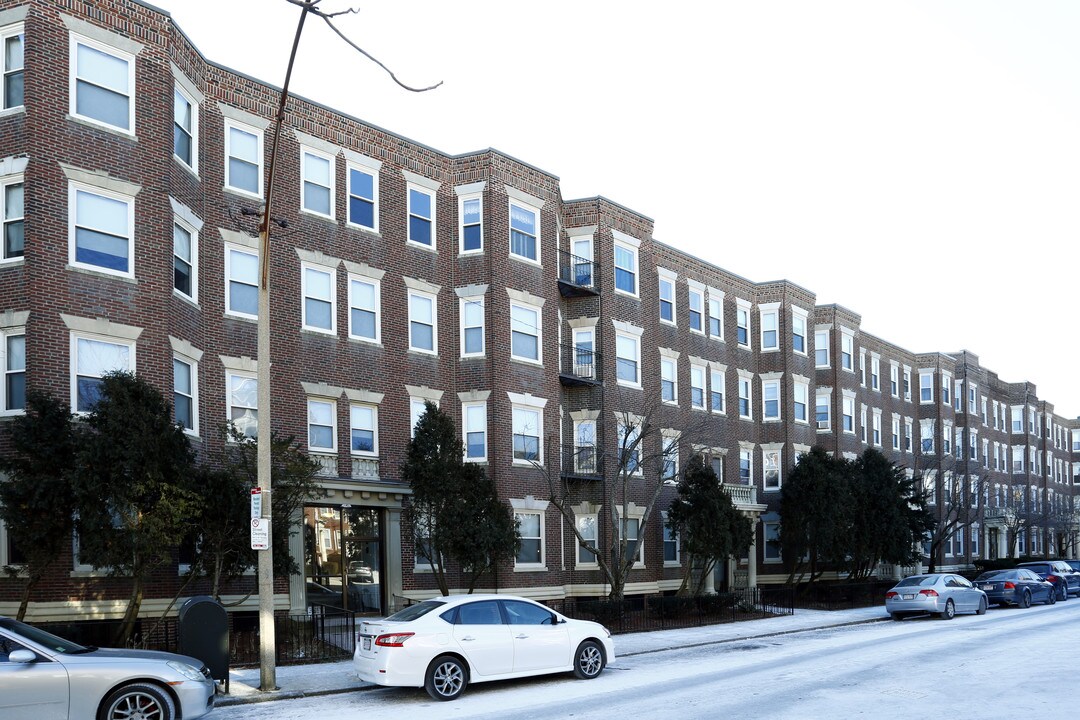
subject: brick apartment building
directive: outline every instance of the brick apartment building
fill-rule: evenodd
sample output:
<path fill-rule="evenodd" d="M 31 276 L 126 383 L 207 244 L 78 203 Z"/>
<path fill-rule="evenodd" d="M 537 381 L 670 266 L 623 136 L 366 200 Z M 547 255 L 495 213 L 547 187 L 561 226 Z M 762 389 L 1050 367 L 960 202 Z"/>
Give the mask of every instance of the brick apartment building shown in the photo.
<path fill-rule="evenodd" d="M 322 592 L 364 612 L 385 612 L 398 598 L 431 595 L 435 584 L 413 553 L 412 531 L 400 519 L 410 491 L 398 473 L 410 431 L 426 400 L 436 402 L 459 423 L 468 461 L 482 462 L 521 522 L 522 552 L 492 580 L 498 588 L 542 598 L 603 594 L 602 577 L 550 501 L 549 477 L 563 477 L 579 498 L 575 523 L 602 540 L 606 509 L 597 502 L 612 451 L 631 418 L 648 413 L 664 427 L 651 450 L 706 456 L 739 506 L 758 521 L 751 555 L 728 562 L 717 581 L 723 586 L 784 581 L 777 543 L 779 492 L 787 472 L 815 443 L 847 457 L 876 446 L 906 467 L 925 473 L 941 513 L 962 497 L 978 514 L 939 549 L 938 565 L 957 567 L 1010 552 L 1077 555 L 1074 502 L 1080 467 L 1080 423 L 1058 416 L 1030 382 L 1005 383 L 968 351 L 916 354 L 860 330 L 860 316 L 840 306 L 817 306 L 813 292 L 788 282 L 752 282 L 652 239 L 652 220 L 602 197 L 563 200 L 556 176 L 493 150 L 451 156 L 296 96 L 292 98 L 281 139 L 274 213 L 289 225 L 274 232 L 271 254 L 274 428 L 302 439 L 321 465 L 325 496 L 313 501 L 291 546 L 305 570 L 280 587 L 277 607 L 300 609 Z M 0 262 L 0 347 L 4 366 L 0 411 L 8 419 L 23 411 L 26 387 L 49 390 L 85 412 L 105 371 L 134 370 L 174 397 L 177 417 L 200 452 L 220 445 L 226 420 L 253 434 L 256 426 L 256 242 L 249 214 L 261 210 L 278 90 L 205 59 L 167 14 L 135 0 L 0 0 L 0 209 L 4 240 Z M 69 570 L 50 580 L 31 608 L 31 618 L 116 616 L 127 599 L 126 585 L 95 572 L 72 553 Z M 677 589 L 682 571 L 678 545 L 655 516 L 643 529 L 628 594 Z M 161 612 L 178 583 L 176 567 L 158 576 L 143 613 Z M 0 577 L 0 614 L 15 611 L 19 582 Z M 0 526 L 0 566 L 19 564 L 19 553 Z M 1016 525 L 1016 516 L 1037 512 L 1044 521 Z"/>

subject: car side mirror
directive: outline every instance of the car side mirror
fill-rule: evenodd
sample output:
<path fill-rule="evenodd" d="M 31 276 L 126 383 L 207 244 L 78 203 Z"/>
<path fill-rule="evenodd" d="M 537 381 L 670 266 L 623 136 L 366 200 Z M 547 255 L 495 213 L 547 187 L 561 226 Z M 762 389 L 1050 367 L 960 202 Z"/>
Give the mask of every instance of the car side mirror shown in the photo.
<path fill-rule="evenodd" d="M 9 662 L 20 663 L 29 663 L 34 662 L 37 658 L 36 654 L 29 650 L 23 649 L 19 649 L 11 652 L 8 657 Z"/>

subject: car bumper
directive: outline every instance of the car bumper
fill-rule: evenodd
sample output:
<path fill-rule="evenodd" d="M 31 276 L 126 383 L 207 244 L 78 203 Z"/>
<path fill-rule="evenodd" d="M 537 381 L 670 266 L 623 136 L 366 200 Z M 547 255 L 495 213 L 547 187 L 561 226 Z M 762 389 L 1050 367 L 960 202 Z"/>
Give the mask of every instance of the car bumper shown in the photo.
<path fill-rule="evenodd" d="M 354 653 L 353 666 L 358 678 L 362 681 L 382 686 L 423 687 L 425 682 L 426 665 L 420 660 L 402 653 L 396 656 L 385 651 L 371 656 L 365 656 L 358 652 Z M 402 650 L 402 648 L 395 648 L 392 650 Z"/>
<path fill-rule="evenodd" d="M 176 694 L 181 715 L 186 720 L 192 720 L 204 716 L 214 708 L 216 696 L 216 686 L 212 680 L 200 681 L 189 681 L 176 685 L 171 686 Z"/>
<path fill-rule="evenodd" d="M 900 599 L 897 600 L 893 599 L 886 600 L 886 610 L 890 613 L 938 613 L 943 612 L 948 598 L 936 597 L 917 596 L 915 599 L 908 600 Z"/>

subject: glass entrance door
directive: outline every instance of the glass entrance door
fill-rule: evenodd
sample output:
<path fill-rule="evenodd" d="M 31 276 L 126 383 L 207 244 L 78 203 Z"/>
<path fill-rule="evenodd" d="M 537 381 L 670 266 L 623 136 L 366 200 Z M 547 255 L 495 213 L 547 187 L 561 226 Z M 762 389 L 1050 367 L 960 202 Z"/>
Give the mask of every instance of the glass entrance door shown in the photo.
<path fill-rule="evenodd" d="M 377 508 L 329 506 L 307 506 L 304 511 L 304 569 L 307 605 L 351 610 L 358 613 L 381 614 L 385 604 L 383 599 L 382 512 Z"/>

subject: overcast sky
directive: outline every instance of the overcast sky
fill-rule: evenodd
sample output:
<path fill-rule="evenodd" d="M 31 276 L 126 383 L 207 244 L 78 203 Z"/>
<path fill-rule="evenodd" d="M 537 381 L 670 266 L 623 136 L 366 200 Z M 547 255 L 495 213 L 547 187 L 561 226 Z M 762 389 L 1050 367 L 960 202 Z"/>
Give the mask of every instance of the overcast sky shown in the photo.
<path fill-rule="evenodd" d="M 1080 329 L 1077 287 L 1080 181 L 1080 3 L 1063 1 L 787 1 L 637 2 L 632 0 L 430 1 L 322 0 L 324 10 L 358 7 L 361 13 L 337 20 L 344 32 L 411 85 L 445 84 L 431 93 L 408 94 L 313 17 L 304 31 L 292 91 L 452 155 L 492 147 L 560 177 L 564 199 L 602 195 L 656 220 L 654 237 L 757 282 L 785 278 L 816 292 L 819 303 L 839 303 L 862 315 L 863 329 L 914 352 L 970 350 L 1008 382 L 1031 380 L 1061 415 L 1080 414 Z M 300 9 L 284 0 L 159 0 L 207 58 L 280 87 Z"/>

